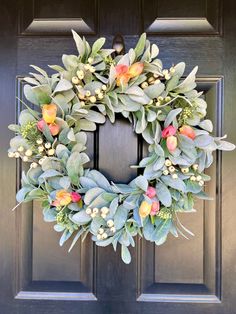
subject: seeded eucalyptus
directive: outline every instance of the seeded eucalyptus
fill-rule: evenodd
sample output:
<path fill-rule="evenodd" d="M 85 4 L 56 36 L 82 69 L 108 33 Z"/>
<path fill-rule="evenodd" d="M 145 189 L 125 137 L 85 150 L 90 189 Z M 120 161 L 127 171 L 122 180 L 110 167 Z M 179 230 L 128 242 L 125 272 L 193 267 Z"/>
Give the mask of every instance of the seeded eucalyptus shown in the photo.
<path fill-rule="evenodd" d="M 25 78 L 24 95 L 27 100 L 26 109 L 19 114 L 19 125 L 10 125 L 9 129 L 15 132 L 16 136 L 10 141 L 9 158 L 20 158 L 24 162 L 29 162 L 29 170 L 22 174 L 22 186 L 16 197 L 19 203 L 39 199 L 42 203 L 44 221 L 55 222 L 54 230 L 61 233 L 60 246 L 74 235 L 70 250 L 79 238 L 91 233 L 93 241 L 99 246 L 113 245 L 114 251 L 120 242 L 122 260 L 126 263 L 130 263 L 131 257 L 128 247 L 135 245 L 134 237 L 138 235 L 158 245 L 162 244 L 166 241 L 168 234 L 172 233 L 175 237 L 192 233 L 182 226 L 178 217 L 179 212 L 194 212 L 194 197 L 208 199 L 203 188 L 211 178 L 203 171 L 213 163 L 212 153 L 216 150 L 231 150 L 235 147 L 221 138 L 212 136 L 213 126 L 209 119 L 205 119 L 207 104 L 195 88 L 197 67 L 183 80 L 185 65 L 182 61 L 168 69 L 163 69 L 162 62 L 158 58 L 159 48 L 148 41 L 145 34 L 141 36 L 136 46 L 123 56 L 112 57 L 113 49 L 104 49 L 105 38 L 100 38 L 92 46 L 72 30 L 79 55 L 62 55 L 63 66 L 57 65 L 50 66 L 56 73 L 50 76 L 42 69 L 36 66 L 32 66 L 36 72 Z M 109 182 L 98 170 L 85 169 L 89 159 L 86 153 L 87 132 L 96 130 L 97 124 L 105 123 L 107 117 L 114 124 L 117 112 L 130 121 L 135 132 L 142 135 L 144 139 L 149 145 L 148 154 L 134 167 L 143 169 L 143 173 L 127 184 Z M 32 110 L 30 104 L 37 106 L 38 110 Z"/>

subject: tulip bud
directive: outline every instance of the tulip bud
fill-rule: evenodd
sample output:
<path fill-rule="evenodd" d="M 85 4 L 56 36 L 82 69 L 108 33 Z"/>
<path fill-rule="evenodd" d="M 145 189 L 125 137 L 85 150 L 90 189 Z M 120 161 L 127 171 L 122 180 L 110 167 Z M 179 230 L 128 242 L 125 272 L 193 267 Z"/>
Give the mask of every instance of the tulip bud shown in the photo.
<path fill-rule="evenodd" d="M 162 134 L 162 138 L 167 138 L 167 137 L 175 135 L 177 130 L 176 129 L 174 126 L 171 125 L 163 129 Z"/>
<path fill-rule="evenodd" d="M 141 62 L 137 62 L 133 64 L 132 64 L 129 68 L 128 72 L 131 78 L 135 77 L 141 74 L 143 70 L 144 66 L 145 65 Z"/>
<path fill-rule="evenodd" d="M 144 218 L 150 214 L 151 208 L 153 206 L 146 201 L 142 201 L 142 202 L 139 208 L 139 214 L 141 218 Z"/>
<path fill-rule="evenodd" d="M 166 141 L 167 149 L 168 147 L 169 152 L 174 152 L 177 146 L 177 138 L 174 136 L 169 136 Z"/>
<path fill-rule="evenodd" d="M 72 202 L 74 202 L 75 203 L 80 201 L 81 199 L 81 195 L 76 192 L 71 192 L 71 196 Z"/>
<path fill-rule="evenodd" d="M 37 122 L 37 126 L 38 130 L 42 132 L 45 125 L 45 121 L 42 119 Z M 38 141 L 37 139 L 37 144 L 41 144 L 42 142 L 40 141 L 42 141 L 40 138 Z"/>
<path fill-rule="evenodd" d="M 147 196 L 152 199 L 153 198 L 156 196 L 156 189 L 153 187 L 149 186 L 146 193 Z"/>
<path fill-rule="evenodd" d="M 42 110 L 43 120 L 47 123 L 49 124 L 54 123 L 55 119 L 56 119 L 57 107 L 55 104 L 45 104 L 44 106 L 43 104 Z"/>
<path fill-rule="evenodd" d="M 183 125 L 179 130 L 179 133 L 186 136 L 187 137 L 188 137 L 193 140 L 195 139 L 196 135 L 192 127 L 191 127 L 187 125 Z"/>
<path fill-rule="evenodd" d="M 152 203 L 150 215 L 152 216 L 156 215 L 160 208 L 160 204 L 159 201 L 155 201 Z"/>
<path fill-rule="evenodd" d="M 60 129 L 59 125 L 58 125 L 54 123 L 52 124 L 50 124 L 48 125 L 51 135 L 55 136 L 59 133 Z"/>

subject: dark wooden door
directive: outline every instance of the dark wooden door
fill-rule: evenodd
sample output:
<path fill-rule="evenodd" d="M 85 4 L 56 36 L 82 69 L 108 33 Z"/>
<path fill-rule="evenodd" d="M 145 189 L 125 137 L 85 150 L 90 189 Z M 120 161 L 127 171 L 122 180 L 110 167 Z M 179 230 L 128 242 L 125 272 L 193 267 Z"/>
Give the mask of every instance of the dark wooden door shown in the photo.
<path fill-rule="evenodd" d="M 126 50 L 134 45 L 140 32 L 146 31 L 151 41 L 159 45 L 161 57 L 166 68 L 182 60 L 186 61 L 188 72 L 194 65 L 199 65 L 198 80 L 200 89 L 204 90 L 209 106 L 209 116 L 216 122 L 215 134 L 227 133 L 231 141 L 236 143 L 236 109 L 235 105 L 236 93 L 236 44 L 236 2 L 232 0 L 184 0 L 180 1 L 142 0 L 121 0 L 117 1 L 103 0 L 23 0 L 19 1 L 1 0 L 0 5 L 1 18 L 0 27 L 0 138 L 1 142 L 0 201 L 0 314 L 60 314 L 64 313 L 129 314 L 171 314 L 175 313 L 208 314 L 236 314 L 236 275 L 235 271 L 236 249 L 235 223 L 236 219 L 236 152 L 216 156 L 216 161 L 210 171 L 213 179 L 208 188 L 215 201 L 196 204 L 197 213 L 183 217 L 184 222 L 197 235 L 191 240 L 169 238 L 166 244 L 158 248 L 143 241 L 136 241 L 136 248 L 132 250 L 132 263 L 128 266 L 122 263 L 120 257 L 110 248 L 95 248 L 89 240 L 78 244 L 71 254 L 67 254 L 68 247 L 59 248 L 58 238 L 51 225 L 43 222 L 40 207 L 37 203 L 24 206 L 13 213 L 10 209 L 15 205 L 15 192 L 19 185 L 20 167 L 7 157 L 8 142 L 11 135 L 6 126 L 13 121 L 19 110 L 19 103 L 15 101 L 15 96 L 22 97 L 22 84 L 21 77 L 29 72 L 29 63 L 47 68 L 47 64 L 58 64 L 63 53 L 77 53 L 70 32 L 71 27 L 81 34 L 86 34 L 90 42 L 102 35 L 107 38 L 107 46 L 111 46 L 115 34 L 119 33 L 124 36 Z M 91 167 L 96 166 L 112 180 L 126 182 L 137 174 L 127 166 L 136 162 L 145 151 L 145 146 L 133 133 L 130 125 L 126 121 L 118 120 L 113 127 L 108 121 L 96 134 L 89 137 L 89 153 L 94 159 Z"/>

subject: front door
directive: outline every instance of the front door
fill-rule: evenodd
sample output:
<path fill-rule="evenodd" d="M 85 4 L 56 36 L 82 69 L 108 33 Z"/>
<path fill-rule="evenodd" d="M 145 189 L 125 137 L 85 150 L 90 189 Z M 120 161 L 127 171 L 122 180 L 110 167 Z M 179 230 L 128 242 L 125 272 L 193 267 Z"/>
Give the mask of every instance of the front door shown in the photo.
<path fill-rule="evenodd" d="M 22 77 L 30 71 L 29 64 L 35 64 L 46 69 L 48 64 L 59 64 L 61 55 L 77 53 L 71 35 L 72 28 L 92 42 L 101 35 L 107 38 L 107 47 L 111 47 L 115 34 L 123 35 L 126 51 L 136 43 L 138 36 L 145 30 L 151 42 L 158 44 L 161 58 L 166 68 L 181 61 L 185 61 L 189 72 L 195 65 L 199 65 L 198 80 L 200 90 L 204 90 L 204 94 L 209 106 L 209 115 L 216 125 L 215 134 L 228 134 L 231 141 L 236 143 L 235 121 L 236 117 L 236 65 L 235 61 L 236 1 L 204 0 L 161 1 L 157 0 L 121 0 L 117 1 L 101 0 L 68 1 L 32 0 L 10 1 L 2 0 L 0 4 L 1 19 L 0 28 L 0 125 L 1 143 L 0 200 L 1 204 L 0 233 L 0 314 L 62 314 L 66 313 L 127 314 L 171 314 L 175 313 L 208 314 L 236 314 L 236 276 L 235 272 L 236 246 L 235 224 L 236 190 L 236 152 L 215 155 L 215 162 L 210 171 L 212 180 L 208 188 L 215 201 L 196 204 L 197 212 L 183 217 L 183 221 L 196 235 L 191 240 L 169 237 L 167 243 L 160 247 L 137 239 L 136 248 L 132 250 L 132 263 L 127 266 L 122 262 L 118 253 L 114 253 L 111 247 L 102 248 L 94 247 L 90 240 L 78 243 L 71 253 L 67 254 L 68 246 L 59 247 L 57 234 L 52 229 L 52 225 L 44 223 L 38 203 L 24 205 L 12 213 L 10 209 L 15 206 L 15 193 L 20 181 L 21 166 L 7 157 L 8 142 L 11 135 L 6 126 L 13 122 L 20 109 L 15 97 L 22 97 Z M 108 122 L 94 134 L 89 135 L 89 152 L 94 161 L 89 166 L 97 168 L 113 181 L 127 182 L 136 176 L 136 172 L 128 168 L 145 154 L 145 147 L 139 137 L 135 136 L 129 123 L 121 118 L 113 126 Z"/>

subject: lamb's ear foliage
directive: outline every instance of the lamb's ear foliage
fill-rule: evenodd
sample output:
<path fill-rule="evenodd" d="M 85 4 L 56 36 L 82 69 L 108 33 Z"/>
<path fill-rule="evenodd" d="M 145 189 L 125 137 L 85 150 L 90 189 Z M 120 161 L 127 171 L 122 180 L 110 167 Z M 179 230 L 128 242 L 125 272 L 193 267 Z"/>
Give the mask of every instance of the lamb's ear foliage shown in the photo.
<path fill-rule="evenodd" d="M 193 235 L 179 220 L 178 212 L 194 213 L 194 197 L 210 199 L 203 190 L 210 178 L 203 171 L 213 163 L 213 152 L 218 149 L 223 150 L 233 150 L 235 145 L 225 141 L 225 137 L 212 137 L 213 124 L 206 116 L 207 104 L 202 97 L 202 93 L 196 90 L 196 66 L 184 80 L 185 63 L 181 62 L 169 69 L 163 69 L 162 62 L 157 58 L 159 53 L 158 46 L 147 41 L 145 32 L 138 40 L 136 47 L 123 56 L 112 57 L 113 49 L 105 49 L 105 38 L 100 38 L 91 45 L 72 30 L 73 36 L 78 53 L 74 55 L 62 55 L 62 65 L 51 65 L 50 68 L 56 72 L 50 76 L 46 71 L 36 66 L 30 66 L 34 69 L 25 80 L 24 90 L 25 101 L 17 99 L 24 107 L 18 118 L 18 124 L 11 124 L 8 128 L 16 134 L 10 141 L 9 157 L 21 158 L 25 162 L 30 162 L 29 171 L 22 172 L 21 188 L 17 193 L 16 198 L 19 203 L 37 200 L 42 201 L 44 221 L 55 222 L 54 230 L 61 233 L 60 246 L 74 235 L 69 252 L 79 239 L 84 240 L 88 234 L 92 233 L 92 240 L 99 246 L 112 245 L 115 251 L 120 243 L 122 260 L 128 265 L 131 261 L 130 247 L 135 245 L 134 237 L 138 235 L 158 245 L 164 244 L 170 232 L 177 238 L 179 234 L 187 238 Z M 143 173 L 127 184 L 109 182 L 105 176 L 97 170 L 89 170 L 91 156 L 86 155 L 87 134 L 96 130 L 97 125 L 105 123 L 107 117 L 114 124 L 117 112 L 130 121 L 135 132 L 143 137 L 148 144 L 148 154 L 133 168 L 143 168 Z M 54 107 L 56 113 L 48 109 Z"/>

